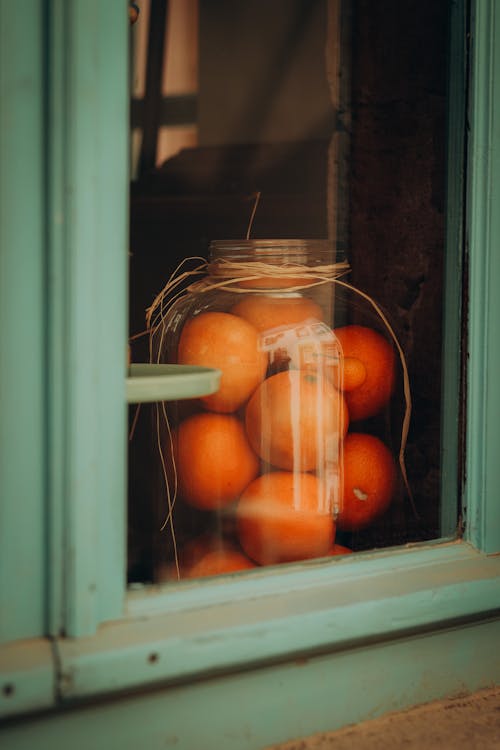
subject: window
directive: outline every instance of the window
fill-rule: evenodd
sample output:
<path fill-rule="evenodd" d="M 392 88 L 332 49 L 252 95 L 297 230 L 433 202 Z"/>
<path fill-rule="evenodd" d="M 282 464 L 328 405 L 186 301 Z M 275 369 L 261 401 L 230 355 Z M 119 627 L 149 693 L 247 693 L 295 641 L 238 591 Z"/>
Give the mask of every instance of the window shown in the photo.
<path fill-rule="evenodd" d="M 178 738 L 185 746 L 256 747 L 353 722 L 368 715 L 499 681 L 498 664 L 491 656 L 498 641 L 500 520 L 496 499 L 498 426 L 496 287 L 499 273 L 497 204 L 500 179 L 497 150 L 499 17 L 492 2 L 471 3 L 470 19 L 463 5 L 451 4 L 450 41 L 453 51 L 450 126 L 462 122 L 466 57 L 455 67 L 459 52 L 470 37 L 469 133 L 466 152 L 467 176 L 450 182 L 448 241 L 460 243 L 465 230 L 469 309 L 466 372 L 465 534 L 462 540 L 362 553 L 331 564 L 313 562 L 281 567 L 257 576 L 157 590 L 154 586 L 126 592 L 126 407 L 125 403 L 128 150 L 127 19 L 123 2 L 88 5 L 31 0 L 28 24 L 24 6 L 0 7 L 1 98 L 11 103 L 1 111 L 1 243 L 0 306 L 3 336 L 0 385 L 2 395 L 0 497 L 2 644 L 0 649 L 2 712 L 12 719 L 0 728 L 5 745 L 54 744 L 61 731 L 77 743 L 106 732 L 108 742 L 152 747 Z M 459 275 L 448 269 L 443 361 L 457 363 Z M 455 381 L 445 392 L 443 403 L 443 467 L 453 467 L 458 435 Z M 463 190 L 467 197 L 464 225 L 459 211 Z M 454 513 L 443 523 L 453 530 Z"/>
<path fill-rule="evenodd" d="M 337 409 L 348 414 L 348 435 L 335 457 L 317 450 L 314 467 L 304 459 L 294 463 L 297 475 L 304 469 L 331 482 L 334 508 L 336 549 L 360 551 L 460 536 L 458 434 L 463 417 L 459 407 L 461 296 L 449 297 L 448 288 L 460 286 L 463 246 L 459 238 L 462 194 L 446 193 L 463 166 L 465 133 L 457 118 L 449 134 L 448 107 L 465 110 L 463 70 L 454 69 L 453 89 L 448 86 L 450 51 L 450 9 L 447 3 L 399 6 L 387 14 L 364 2 L 277 2 L 229 3 L 199 2 L 197 55 L 184 48 L 176 52 L 180 60 L 197 56 L 197 144 L 156 162 L 132 180 L 131 205 L 130 325 L 134 360 L 148 360 L 148 340 L 139 336 L 145 325 L 145 312 L 178 265 L 191 256 L 208 258 L 211 241 L 254 240 L 283 239 L 279 252 L 292 253 L 288 239 L 331 240 L 331 247 L 321 263 L 346 260 L 351 270 L 336 283 L 294 288 L 288 295 L 309 304 L 307 315 L 320 319 L 363 369 L 363 384 L 344 390 Z M 237 499 L 250 482 L 241 468 L 242 487 L 229 480 L 227 448 L 218 475 L 211 429 L 234 428 L 239 436 L 247 401 L 227 408 L 237 421 L 213 417 L 220 407 L 202 403 L 196 420 L 185 421 L 193 403 L 167 409 L 177 445 L 177 474 L 170 466 L 166 481 L 161 468 L 172 460 L 169 432 L 155 437 L 165 418 L 154 406 L 131 410 L 128 578 L 133 583 L 170 580 L 185 557 L 186 576 L 208 546 L 210 558 L 240 565 L 331 554 L 326 525 L 323 545 L 303 539 L 302 548 L 278 549 L 271 554 L 256 552 L 254 536 L 242 544 Z M 274 450 L 273 423 L 274 383 L 292 383 L 273 353 L 257 396 L 272 416 L 260 415 L 259 427 L 244 428 L 241 446 L 250 478 L 257 471 L 263 490 L 269 467 L 290 473 L 291 461 Z M 347 498 L 335 499 L 342 472 L 346 471 L 346 486 L 364 461 L 374 461 L 369 473 L 371 483 L 352 496 L 365 517 L 348 519 Z M 214 488 L 228 481 L 232 494 L 218 498 L 193 494 L 192 478 L 211 445 Z M 236 303 L 239 295 L 226 288 L 218 296 L 202 293 L 190 316 L 202 310 L 249 315 Z M 319 429 L 303 391 L 301 427 L 287 437 L 296 456 L 305 444 L 306 422 Z M 251 304 L 285 302 L 283 287 L 264 294 L 257 288 L 247 295 Z M 164 336 L 171 341 L 158 356 L 177 362 L 178 325 Z M 204 448 L 187 436 L 204 424 Z M 332 480 L 317 454 L 339 467 Z M 426 39 L 426 58 L 414 66 L 423 35 Z M 327 383 L 336 378 L 327 365 L 318 371 Z M 202 363 L 225 369 L 216 353 Z M 290 352 L 288 369 L 297 373 L 297 358 Z M 178 303 L 169 318 L 187 315 Z M 251 460 L 253 449 L 261 461 L 257 470 Z M 227 243 L 213 252 L 229 253 Z M 342 288 L 342 279 L 359 291 Z M 457 308 L 445 317 L 447 305 Z"/>

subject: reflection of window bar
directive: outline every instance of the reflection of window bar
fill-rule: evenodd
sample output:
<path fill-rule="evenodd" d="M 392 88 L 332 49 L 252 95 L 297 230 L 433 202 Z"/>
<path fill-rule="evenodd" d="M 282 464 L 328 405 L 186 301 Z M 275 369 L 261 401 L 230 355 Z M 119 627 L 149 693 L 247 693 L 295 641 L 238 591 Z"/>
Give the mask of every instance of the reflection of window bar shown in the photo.
<path fill-rule="evenodd" d="M 132 90 L 131 111 L 132 147 L 132 174 L 134 178 L 159 164 L 185 147 L 191 147 L 197 144 L 197 130 L 198 0 L 143 0 L 139 3 L 141 12 L 139 22 L 132 27 Z"/>

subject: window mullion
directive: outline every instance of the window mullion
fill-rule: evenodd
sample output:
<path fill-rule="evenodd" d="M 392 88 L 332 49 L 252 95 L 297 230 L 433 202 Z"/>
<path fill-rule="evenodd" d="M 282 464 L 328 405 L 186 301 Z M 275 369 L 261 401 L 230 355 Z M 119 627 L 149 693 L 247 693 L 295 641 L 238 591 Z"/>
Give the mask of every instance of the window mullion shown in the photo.
<path fill-rule="evenodd" d="M 50 393 L 53 560 L 63 565 L 58 587 L 56 574 L 51 600 L 53 629 L 58 621 L 66 635 L 92 634 L 100 621 L 121 616 L 124 591 L 125 569 L 125 427 L 127 216 L 128 174 L 127 8 L 123 2 L 81 4 L 75 1 L 53 0 L 50 5 L 52 65 L 51 72 L 51 209 L 50 342 L 51 364 Z"/>
<path fill-rule="evenodd" d="M 46 585 L 45 544 L 46 539 L 45 518 L 46 481 L 44 444 L 45 434 L 45 406 L 44 254 L 45 246 L 43 189 L 44 185 L 43 36 L 41 1 L 30 0 L 21 4 L 0 3 L 0 321 L 2 333 L 0 351 L 0 641 L 41 636 L 45 629 L 45 589 Z"/>
<path fill-rule="evenodd" d="M 498 488 L 500 484 L 500 464 L 498 460 L 498 446 L 500 442 L 500 392 L 498 388 L 498 374 L 500 366 L 500 352 L 497 324 L 500 314 L 500 299 L 498 293 L 500 282 L 500 255 L 498 251 L 500 239 L 500 150 L 499 146 L 500 116 L 497 75 L 500 70 L 500 15 L 495 0 L 475 1 L 472 8 L 471 91 L 469 114 L 470 128 L 468 178 L 469 315 L 468 354 L 467 428 L 468 432 L 466 468 L 467 489 L 466 494 L 466 511 L 467 535 L 472 543 L 487 552 L 498 552 L 500 548 L 500 506 L 498 502 Z"/>

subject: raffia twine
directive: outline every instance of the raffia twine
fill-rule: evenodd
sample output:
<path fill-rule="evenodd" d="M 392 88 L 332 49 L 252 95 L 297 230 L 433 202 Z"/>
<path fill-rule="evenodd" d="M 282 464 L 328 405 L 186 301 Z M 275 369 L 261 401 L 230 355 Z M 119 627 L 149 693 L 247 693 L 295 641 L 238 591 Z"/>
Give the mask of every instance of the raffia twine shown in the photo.
<path fill-rule="evenodd" d="M 412 405 L 409 375 L 405 355 L 395 332 L 383 310 L 371 296 L 343 279 L 351 270 L 347 261 L 313 267 L 296 264 L 275 265 L 264 262 L 242 262 L 219 259 L 211 263 L 197 256 L 183 259 L 146 312 L 147 331 L 150 337 L 150 361 L 153 361 L 153 338 L 159 331 L 160 339 L 156 347 L 158 362 L 166 331 L 165 320 L 176 301 L 189 294 L 207 292 L 219 289 L 238 294 L 260 293 L 264 294 L 273 292 L 272 288 L 240 286 L 242 282 L 248 283 L 263 278 L 294 278 L 302 280 L 298 284 L 286 287 L 286 292 L 293 292 L 333 283 L 346 289 L 368 302 L 378 315 L 394 344 L 398 353 L 402 369 L 405 406 L 398 459 L 401 473 L 414 515 L 418 517 L 407 475 L 405 460 L 405 453 L 411 418 Z M 174 547 L 175 561 L 178 577 L 179 571 L 173 523 L 173 512 L 177 495 L 178 480 L 173 457 L 173 444 L 172 435 L 164 402 L 161 406 L 164 421 L 167 427 L 174 475 L 174 486 L 171 491 L 160 433 L 160 408 L 157 404 L 156 426 L 158 446 L 161 455 L 162 469 L 167 490 L 168 515 L 161 528 L 170 525 Z M 200 275 L 204 277 L 185 286 L 189 279 Z M 186 264 L 199 262 L 194 268 L 185 270 Z M 275 291 L 283 291 L 283 287 L 276 287 Z"/>

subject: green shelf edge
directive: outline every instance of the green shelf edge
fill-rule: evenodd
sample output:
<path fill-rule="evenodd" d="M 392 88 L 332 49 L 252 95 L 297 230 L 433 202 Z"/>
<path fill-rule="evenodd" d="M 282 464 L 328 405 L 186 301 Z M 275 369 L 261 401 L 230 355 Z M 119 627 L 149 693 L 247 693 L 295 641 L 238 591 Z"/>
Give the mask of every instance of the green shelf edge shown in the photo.
<path fill-rule="evenodd" d="M 129 365 L 126 381 L 126 399 L 128 404 L 161 401 L 168 401 L 193 398 L 211 394 L 218 390 L 221 374 L 220 370 L 198 366 L 166 364 L 151 364 L 142 363 Z"/>

